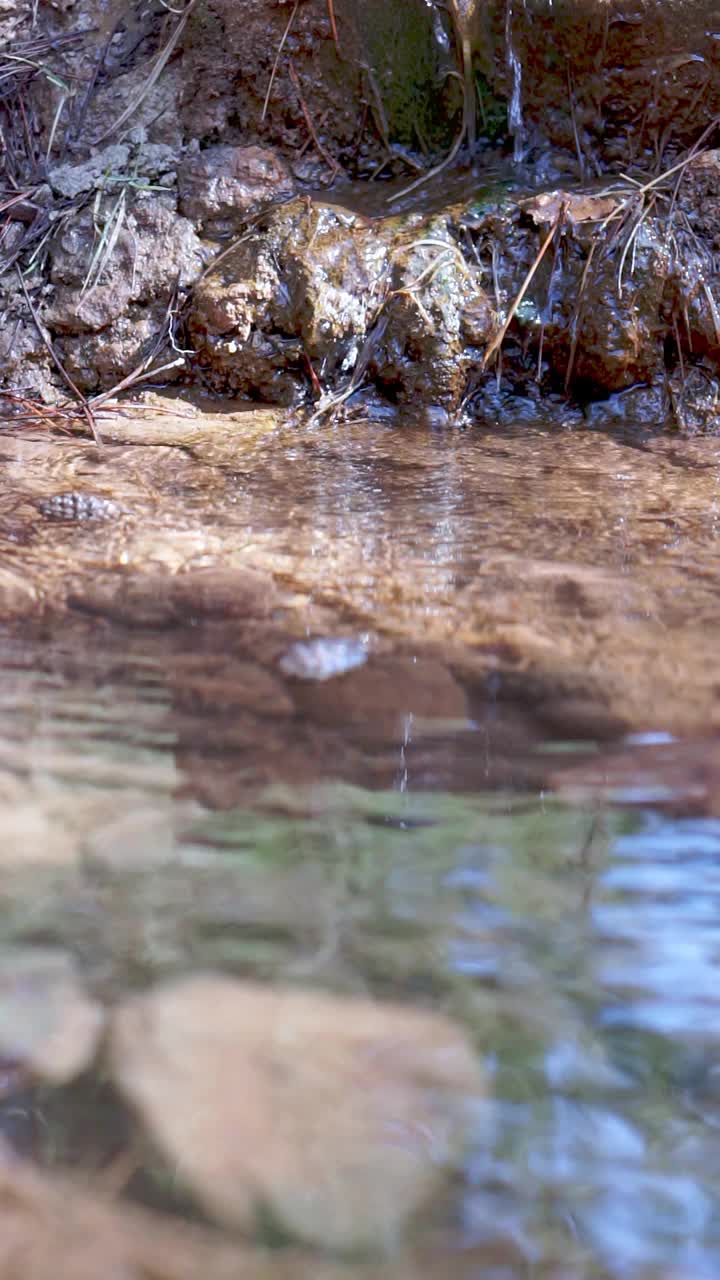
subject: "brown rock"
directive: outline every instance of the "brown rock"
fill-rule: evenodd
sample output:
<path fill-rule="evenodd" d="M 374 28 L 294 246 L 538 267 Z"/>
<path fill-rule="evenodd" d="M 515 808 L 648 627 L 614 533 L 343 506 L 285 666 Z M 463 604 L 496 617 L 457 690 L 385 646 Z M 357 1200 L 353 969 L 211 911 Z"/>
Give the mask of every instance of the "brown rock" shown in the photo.
<path fill-rule="evenodd" d="M 18 573 L 8 568 L 0 568 L 0 618 L 9 619 L 25 617 L 33 613 L 37 609 L 39 601 L 39 593 L 27 575 Z"/>
<path fill-rule="evenodd" d="M 128 626 L 162 627 L 171 625 L 176 619 L 176 612 L 170 590 L 170 577 L 158 574 L 149 574 L 137 577 L 101 579 L 70 592 L 67 601 L 69 607 L 83 612 L 106 617 Z"/>
<path fill-rule="evenodd" d="M 181 710 L 199 713 L 245 710 L 261 716 L 289 716 L 293 714 L 294 706 L 283 685 L 267 671 L 255 663 L 223 658 L 219 655 L 183 656 L 172 662 L 171 671 L 174 705 Z"/>
<path fill-rule="evenodd" d="M 222 1243 L 207 1232 L 139 1210 L 106 1203 L 65 1183 L 59 1178 L 42 1177 L 1 1147 L 0 1158 L 0 1280 L 96 1280 L 101 1275 L 123 1280 L 195 1280 L 264 1280 L 268 1273 L 264 1255 Z"/>
<path fill-rule="evenodd" d="M 178 171 L 180 211 L 195 222 L 206 224 L 217 221 L 242 219 L 269 201 L 289 197 L 294 192 L 294 184 L 285 165 L 272 149 L 256 146 L 215 146 L 187 157 Z"/>
<path fill-rule="evenodd" d="M 268 578 L 248 570 L 207 569 L 174 575 L 157 573 L 99 580 L 80 590 L 73 591 L 67 599 L 70 607 L 86 612 L 105 616 L 129 626 L 161 627 L 199 617 L 225 617 L 242 618 L 265 615 L 272 603 L 272 584 Z"/>
<path fill-rule="evenodd" d="M 446 667 L 434 659 L 405 657 L 388 657 L 371 660 L 364 666 L 324 684 L 299 684 L 293 687 L 293 696 L 299 708 L 312 719 L 323 724 L 359 727 L 385 738 L 404 731 L 408 717 L 424 720 L 464 720 L 468 717 L 465 693 Z"/>
<path fill-rule="evenodd" d="M 264 616 L 273 602 L 274 593 L 271 579 L 251 570 L 213 568 L 186 572 L 172 579 L 172 599 L 181 616 L 186 612 L 194 615 L 230 617 Z"/>
<path fill-rule="evenodd" d="M 480 1068 L 463 1032 L 442 1016 L 359 999 L 342 999 L 318 993 L 276 990 L 216 976 L 201 976 L 171 984 L 124 1004 L 113 1018 L 109 1066 L 117 1085 L 139 1109 L 155 1140 L 195 1189 L 208 1210 L 221 1221 L 249 1230 L 259 1209 L 268 1213 L 287 1231 L 299 1238 L 338 1249 L 389 1247 L 442 1180 L 442 1168 L 456 1155 L 463 1136 L 463 1104 L 483 1091 Z"/>

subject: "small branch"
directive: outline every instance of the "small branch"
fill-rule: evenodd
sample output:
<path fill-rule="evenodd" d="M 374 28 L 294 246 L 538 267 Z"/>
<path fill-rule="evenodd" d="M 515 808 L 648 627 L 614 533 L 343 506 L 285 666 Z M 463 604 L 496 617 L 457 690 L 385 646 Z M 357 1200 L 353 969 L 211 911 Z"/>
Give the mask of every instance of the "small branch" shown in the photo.
<path fill-rule="evenodd" d="M 101 447 L 103 443 L 98 430 L 95 418 L 86 398 L 77 386 L 62 364 L 31 300 L 20 268 L 16 264 L 16 273 L 27 305 L 39 335 L 61 377 L 76 398 L 87 423 L 96 446 Z"/>
<path fill-rule="evenodd" d="M 335 13 L 334 8 L 334 0 L 327 0 L 328 15 L 332 34 L 338 59 L 342 57 L 340 47 Z"/>
<path fill-rule="evenodd" d="M 300 0 L 295 0 L 295 4 L 280 41 L 275 57 L 263 105 L 261 116 L 261 121 L 265 120 L 272 90 L 277 73 L 278 68 L 281 55 L 295 19 L 299 6 Z"/>
<path fill-rule="evenodd" d="M 300 106 L 306 123 L 314 143 L 318 151 L 332 171 L 332 181 L 336 178 L 341 169 L 340 165 L 329 153 L 317 135 L 313 122 L 303 97 L 298 76 L 294 64 L 290 60 L 288 67 L 290 78 L 298 96 Z"/>

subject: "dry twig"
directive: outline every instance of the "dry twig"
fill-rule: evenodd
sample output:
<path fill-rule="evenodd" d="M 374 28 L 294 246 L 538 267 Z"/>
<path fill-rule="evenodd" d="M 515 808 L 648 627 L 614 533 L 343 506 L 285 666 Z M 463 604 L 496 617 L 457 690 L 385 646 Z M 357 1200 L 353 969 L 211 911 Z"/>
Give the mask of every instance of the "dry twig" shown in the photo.
<path fill-rule="evenodd" d="M 523 299 L 544 256 L 564 218 L 565 206 L 561 206 L 560 210 L 554 220 L 548 233 L 531 265 L 500 329 L 485 352 L 481 367 L 486 368 L 493 356 L 500 348 L 509 327 Z"/>
<path fill-rule="evenodd" d="M 96 445 L 101 446 L 102 442 L 94 415 L 87 400 L 62 364 L 54 349 L 52 342 L 30 298 L 21 270 L 16 265 L 16 273 L 27 305 L 39 335 L 61 377 L 76 398 L 83 416 L 87 423 L 93 439 Z"/>

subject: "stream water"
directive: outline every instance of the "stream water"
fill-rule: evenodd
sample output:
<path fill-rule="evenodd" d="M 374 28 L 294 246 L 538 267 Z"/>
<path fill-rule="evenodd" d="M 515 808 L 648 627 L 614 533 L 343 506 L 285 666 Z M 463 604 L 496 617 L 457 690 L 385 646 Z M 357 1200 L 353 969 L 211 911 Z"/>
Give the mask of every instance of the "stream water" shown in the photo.
<path fill-rule="evenodd" d="M 5 944 L 59 945 L 74 954 L 88 987 L 107 1000 L 166 975 L 200 968 L 446 1008 L 470 1028 L 492 1081 L 493 1104 L 483 1111 L 452 1193 L 417 1233 L 435 1249 L 433 1275 L 716 1280 L 720 1266 L 720 1070 L 718 1008 L 720 849 L 717 776 L 718 444 L 697 439 L 680 454 L 669 439 L 537 426 L 461 433 L 362 420 L 304 430 L 286 418 L 261 412 L 209 414 L 195 403 L 155 402 L 104 423 L 107 450 L 8 431 L 0 437 L 0 459 L 13 500 L 2 513 L 6 597 L 31 593 L 30 616 L 7 621 L 0 636 L 0 823 L 3 852 L 0 923 Z M 117 1107 L 89 1077 L 63 1090 L 7 1091 L 2 1125 L 19 1148 L 52 1165 L 102 1169 L 127 1139 Z M 109 519 L 67 520 L 40 502 L 70 490 L 113 499 Z M 166 1202 L 148 1168 L 129 1187 L 141 1199 Z M 297 644 L 310 644 L 310 668 L 298 679 Z M 328 655 L 348 672 L 314 680 Z"/>

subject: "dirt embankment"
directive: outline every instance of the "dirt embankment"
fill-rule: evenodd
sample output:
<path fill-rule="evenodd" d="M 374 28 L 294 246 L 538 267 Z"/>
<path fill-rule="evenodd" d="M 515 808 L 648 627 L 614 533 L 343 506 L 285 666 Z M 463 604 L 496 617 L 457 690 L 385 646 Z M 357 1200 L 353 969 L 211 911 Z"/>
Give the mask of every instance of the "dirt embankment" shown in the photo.
<path fill-rule="evenodd" d="M 3 386 L 16 397 L 49 399 L 104 393 L 127 380 L 202 379 L 215 389 L 287 405 L 375 386 L 384 398 L 496 417 L 502 406 L 493 390 L 500 361 L 502 391 L 536 397 L 569 392 L 586 402 L 641 386 L 630 413 L 695 431 L 713 424 L 720 342 L 714 209 L 720 197 L 716 118 L 720 109 L 720 49 L 707 3 L 673 4 L 574 5 L 453 3 L 448 10 L 418 1 L 307 0 L 271 5 L 255 0 L 192 0 L 179 12 L 160 4 L 79 2 L 11 10 L 0 25 L 0 47 L 7 51 L 0 103 L 4 136 L 1 266 L 5 304 L 0 322 Z M 449 159 L 468 162 L 473 144 L 474 170 L 460 196 L 451 194 L 447 170 L 393 203 L 391 199 Z M 334 184 L 333 204 L 288 203 L 296 193 Z M 365 217 L 358 182 L 375 192 Z"/>

